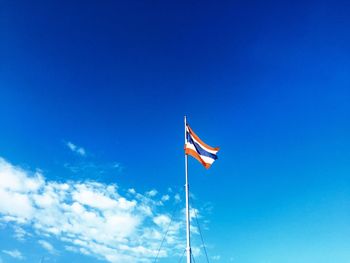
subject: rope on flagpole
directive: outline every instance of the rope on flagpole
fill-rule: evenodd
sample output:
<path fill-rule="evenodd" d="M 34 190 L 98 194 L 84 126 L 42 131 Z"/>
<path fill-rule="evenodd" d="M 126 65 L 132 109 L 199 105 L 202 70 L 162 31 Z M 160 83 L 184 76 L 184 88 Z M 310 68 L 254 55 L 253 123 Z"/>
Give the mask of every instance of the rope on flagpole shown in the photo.
<path fill-rule="evenodd" d="M 195 260 L 194 256 L 191 250 L 191 254 L 193 261 L 193 263 L 196 263 Z"/>
<path fill-rule="evenodd" d="M 181 257 L 178 262 L 179 263 L 181 263 L 185 254 L 186 250 L 185 248 Z"/>
<path fill-rule="evenodd" d="M 198 228 L 202 243 L 203 250 L 204 250 L 207 262 L 208 263 L 209 263 L 209 259 L 206 248 L 204 240 L 201 229 L 197 215 L 196 209 L 193 209 L 196 221 Z M 194 203 L 193 197 L 191 200 L 192 200 L 192 203 Z"/>
<path fill-rule="evenodd" d="M 177 204 L 179 203 L 177 203 L 174 208 L 172 212 L 172 213 L 169 224 L 168 225 L 167 229 L 164 235 L 159 248 L 157 252 L 157 254 L 153 262 L 156 263 L 158 259 L 160 251 L 163 246 L 165 239 L 170 229 L 171 224 L 173 220 L 175 213 L 179 205 Z"/>

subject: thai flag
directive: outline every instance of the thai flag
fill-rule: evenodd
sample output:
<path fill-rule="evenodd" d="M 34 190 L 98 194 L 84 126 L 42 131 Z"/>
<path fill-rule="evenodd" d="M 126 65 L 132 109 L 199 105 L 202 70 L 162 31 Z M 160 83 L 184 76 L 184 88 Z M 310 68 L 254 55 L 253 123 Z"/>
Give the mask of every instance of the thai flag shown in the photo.
<path fill-rule="evenodd" d="M 185 154 L 190 155 L 197 159 L 204 167 L 208 169 L 217 158 L 217 152 L 219 151 L 219 147 L 212 147 L 204 143 L 193 131 L 189 126 L 190 125 L 186 125 L 186 135 Z"/>

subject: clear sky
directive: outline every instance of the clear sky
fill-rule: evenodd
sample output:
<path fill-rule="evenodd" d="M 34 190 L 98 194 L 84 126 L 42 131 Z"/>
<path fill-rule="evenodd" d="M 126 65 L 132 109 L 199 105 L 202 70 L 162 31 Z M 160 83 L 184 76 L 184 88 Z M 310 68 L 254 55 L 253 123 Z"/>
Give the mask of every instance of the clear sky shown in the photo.
<path fill-rule="evenodd" d="M 193 159 L 188 160 L 193 206 L 196 210 L 211 262 L 262 263 L 350 263 L 350 136 L 350 17 L 350 5 L 345 1 L 82 1 L 18 1 L 2 0 L 0 6 L 0 263 L 38 262 L 44 257 L 44 262 L 152 262 L 173 214 L 168 236 L 160 254 L 160 262 L 178 262 L 185 247 L 184 210 L 184 137 L 183 116 L 187 115 L 191 127 L 209 145 L 221 147 L 219 158 L 208 171 Z M 193 242 L 196 262 L 205 262 L 198 232 L 194 223 Z"/>

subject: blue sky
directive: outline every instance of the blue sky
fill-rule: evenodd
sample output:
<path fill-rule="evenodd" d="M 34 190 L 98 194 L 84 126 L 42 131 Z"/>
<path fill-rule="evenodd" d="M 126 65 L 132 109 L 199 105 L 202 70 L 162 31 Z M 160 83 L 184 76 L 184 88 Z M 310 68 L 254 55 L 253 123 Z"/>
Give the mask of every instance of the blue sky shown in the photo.
<path fill-rule="evenodd" d="M 350 262 L 350 189 L 349 185 L 350 129 L 350 65 L 349 4 L 341 1 L 222 1 L 218 2 L 108 1 L 102 3 L 71 1 L 40 1 L 30 2 L 4 0 L 0 4 L 0 243 L 0 262 L 39 262 L 43 256 L 45 262 L 151 262 L 174 210 L 174 219 L 159 262 L 173 262 L 178 260 L 185 246 L 183 218 L 184 194 L 183 116 L 187 115 L 191 126 L 209 145 L 221 147 L 218 160 L 208 171 L 195 160 L 190 159 L 189 168 L 193 207 L 197 211 L 211 262 L 264 263 Z M 196 249 L 196 262 L 205 262 L 203 252 L 199 251 L 200 241 L 194 223 L 193 244 Z"/>

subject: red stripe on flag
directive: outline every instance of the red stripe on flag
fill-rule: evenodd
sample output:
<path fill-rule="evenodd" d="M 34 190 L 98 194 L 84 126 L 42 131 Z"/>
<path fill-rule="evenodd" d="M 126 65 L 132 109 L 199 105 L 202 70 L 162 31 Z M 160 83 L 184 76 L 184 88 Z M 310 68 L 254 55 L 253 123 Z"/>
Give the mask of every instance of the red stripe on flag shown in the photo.
<path fill-rule="evenodd" d="M 185 154 L 190 155 L 195 158 L 207 169 L 209 169 L 211 165 L 211 164 L 205 162 L 196 151 L 192 150 L 193 149 L 186 148 L 186 145 L 185 147 Z"/>
<path fill-rule="evenodd" d="M 204 143 L 193 131 L 189 126 L 188 124 L 187 126 L 191 135 L 192 136 L 201 144 L 207 148 L 214 151 L 219 151 L 220 148 L 218 147 L 212 147 Z"/>

